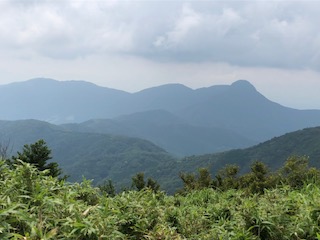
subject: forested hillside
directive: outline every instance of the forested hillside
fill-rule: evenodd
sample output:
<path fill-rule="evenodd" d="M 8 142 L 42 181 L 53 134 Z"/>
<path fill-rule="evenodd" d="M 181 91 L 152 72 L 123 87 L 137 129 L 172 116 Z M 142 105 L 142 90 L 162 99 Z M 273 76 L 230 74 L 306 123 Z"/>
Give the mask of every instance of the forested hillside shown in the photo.
<path fill-rule="evenodd" d="M 320 127 L 313 128 L 309 128 L 286 134 L 249 148 L 233 150 L 214 154 L 209 154 L 197 156 L 191 156 L 183 158 L 177 162 L 175 166 L 171 166 L 167 175 L 172 177 L 179 175 L 180 172 L 191 173 L 196 172 L 200 168 L 208 168 L 210 173 L 214 176 L 223 168 L 227 165 L 235 164 L 235 165 L 239 166 L 239 173 L 242 174 L 249 172 L 251 164 L 256 161 L 259 161 L 266 164 L 270 170 L 275 170 L 282 166 L 290 156 L 306 156 L 309 160 L 311 166 L 320 167 Z M 174 183 L 170 185 L 170 190 L 180 187 L 179 183 L 175 188 Z"/>
<path fill-rule="evenodd" d="M 179 177 L 180 172 L 195 172 L 202 167 L 209 168 L 212 177 L 227 164 L 235 164 L 240 166 L 240 173 L 249 172 L 251 163 L 257 160 L 265 163 L 273 170 L 279 168 L 291 155 L 309 155 L 310 165 L 319 167 L 320 151 L 320 127 L 310 128 L 293 132 L 246 149 L 241 149 L 213 154 L 186 157 L 180 159 L 173 157 L 161 148 L 147 141 L 135 138 L 131 138 L 105 134 L 77 132 L 66 130 L 64 127 L 34 120 L 25 120 L 23 121 L 0 121 L 1 144 L 9 143 L 10 156 L 21 150 L 23 145 L 33 143 L 40 139 L 44 139 L 52 151 L 53 161 L 57 162 L 69 177 L 69 181 L 80 181 L 83 176 L 89 179 L 93 179 L 95 184 L 111 179 L 115 183 L 118 190 L 130 186 L 132 176 L 140 172 L 144 173 L 146 178 L 151 177 L 158 181 L 163 189 L 172 193 L 182 186 Z"/>
<path fill-rule="evenodd" d="M 308 156 L 311 166 L 320 167 L 320 127 L 316 127 L 314 128 L 309 128 L 289 133 L 279 137 L 277 137 L 252 147 L 244 149 L 233 150 L 215 154 L 210 154 L 199 156 L 191 156 L 184 159 L 183 161 L 185 169 L 195 167 L 201 165 L 210 167 L 212 173 L 216 172 L 223 166 L 227 164 L 236 164 L 241 167 L 241 172 L 248 172 L 250 164 L 254 161 L 260 161 L 266 163 L 270 168 L 274 170 L 280 167 L 286 161 L 288 157 L 295 155 L 303 155 Z"/>
<path fill-rule="evenodd" d="M 164 174 L 165 170 L 162 165 L 166 163 L 170 164 L 176 160 L 167 153 L 167 152 L 150 142 L 141 139 L 94 133 L 83 133 L 67 131 L 55 125 L 44 122 L 33 120 L 23 120 L 19 121 L 0 121 L 1 143 L 4 148 L 7 143 L 8 145 L 7 157 L 17 154 L 15 153 L 21 150 L 24 144 L 31 144 L 41 139 L 45 140 L 52 151 L 53 161 L 57 162 L 61 167 L 66 175 L 70 175 L 69 181 L 81 181 L 82 176 L 93 180 L 97 183 L 105 179 L 111 179 L 119 184 L 119 187 L 128 185 L 132 176 L 138 172 L 146 172 L 146 176 L 151 169 L 156 169 L 158 175 Z"/>

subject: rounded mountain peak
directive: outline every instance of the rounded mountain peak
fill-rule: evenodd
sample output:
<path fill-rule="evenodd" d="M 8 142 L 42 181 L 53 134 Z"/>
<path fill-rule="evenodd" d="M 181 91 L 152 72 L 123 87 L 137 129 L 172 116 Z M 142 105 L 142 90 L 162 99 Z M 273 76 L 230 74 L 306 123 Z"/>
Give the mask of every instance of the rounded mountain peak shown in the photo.
<path fill-rule="evenodd" d="M 256 91 L 255 87 L 248 81 L 246 80 L 238 80 L 231 84 L 231 88 L 232 87 L 239 89 L 248 90 L 252 90 Z"/>

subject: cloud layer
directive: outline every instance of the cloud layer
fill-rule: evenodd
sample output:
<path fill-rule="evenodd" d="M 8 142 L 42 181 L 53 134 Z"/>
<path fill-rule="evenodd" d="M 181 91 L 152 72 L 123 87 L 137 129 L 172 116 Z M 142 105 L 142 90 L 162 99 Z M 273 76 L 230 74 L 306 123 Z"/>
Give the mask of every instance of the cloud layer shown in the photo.
<path fill-rule="evenodd" d="M 124 1 L 110 0 L 106 1 L 40 0 L 17 1 L 13 0 L 1 0 L 0 5 L 1 12 L 0 19 L 0 51 L 10 55 L 14 54 L 21 59 L 36 56 L 57 59 L 66 59 L 85 58 L 94 55 L 130 55 L 163 62 L 222 62 L 238 66 L 292 68 L 310 68 L 318 71 L 320 67 L 320 32 L 318 27 L 320 20 L 320 2 L 316 1 L 187 1 Z"/>
<path fill-rule="evenodd" d="M 48 77 L 60 80 L 79 79 L 93 82 L 99 85 L 133 92 L 152 86 L 178 82 L 194 88 L 223 84 L 230 84 L 238 79 L 246 79 L 253 83 L 260 92 L 272 100 L 288 106 L 299 108 L 320 108 L 320 44 L 320 32 L 318 26 L 320 22 L 320 0 L 299 1 L 283 0 L 268 1 L 264 0 L 228 0 L 224 1 L 208 0 L 161 0 L 29 0 L 0 0 L 0 84 L 25 80 L 36 77 Z"/>

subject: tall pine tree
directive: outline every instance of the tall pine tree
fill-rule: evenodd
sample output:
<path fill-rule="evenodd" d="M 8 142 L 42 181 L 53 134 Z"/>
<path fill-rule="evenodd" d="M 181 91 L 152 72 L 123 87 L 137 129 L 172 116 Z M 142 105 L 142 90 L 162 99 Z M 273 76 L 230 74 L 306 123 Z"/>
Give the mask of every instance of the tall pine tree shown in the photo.
<path fill-rule="evenodd" d="M 18 160 L 28 163 L 32 164 L 37 167 L 40 171 L 43 171 L 48 169 L 49 171 L 48 175 L 55 177 L 59 176 L 60 175 L 62 171 L 55 162 L 47 163 L 48 160 L 52 159 L 51 155 L 51 151 L 46 144 L 46 142 L 42 139 L 41 139 L 39 140 L 33 144 L 28 145 L 28 144 L 24 145 L 22 152 L 17 152 L 17 156 L 14 156 L 13 159 L 14 163 L 18 163 L 17 159 Z"/>

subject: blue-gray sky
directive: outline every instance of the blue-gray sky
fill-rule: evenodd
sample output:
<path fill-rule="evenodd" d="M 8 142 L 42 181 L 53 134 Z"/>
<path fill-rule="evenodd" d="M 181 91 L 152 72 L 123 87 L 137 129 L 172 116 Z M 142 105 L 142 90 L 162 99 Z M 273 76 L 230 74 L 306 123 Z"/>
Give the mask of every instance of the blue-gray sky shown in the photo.
<path fill-rule="evenodd" d="M 191 1 L 175 0 L 158 1 L 154 0 L 137 1 L 111 0 L 0 0 L 0 84 L 25 80 L 36 77 L 47 77 L 59 80 L 69 80 L 73 79 L 90 81 L 99 85 L 133 92 L 149 87 L 169 83 L 181 83 L 192 88 L 197 88 L 221 84 L 229 84 L 239 79 L 247 79 L 263 94 L 270 99 L 286 106 L 303 109 L 310 108 L 320 108 L 320 1 L 243 1 L 237 0 L 229 1 L 197 0 Z"/>

